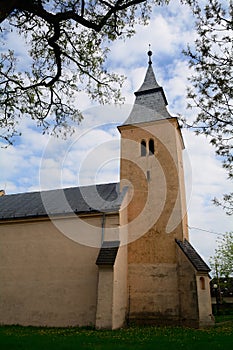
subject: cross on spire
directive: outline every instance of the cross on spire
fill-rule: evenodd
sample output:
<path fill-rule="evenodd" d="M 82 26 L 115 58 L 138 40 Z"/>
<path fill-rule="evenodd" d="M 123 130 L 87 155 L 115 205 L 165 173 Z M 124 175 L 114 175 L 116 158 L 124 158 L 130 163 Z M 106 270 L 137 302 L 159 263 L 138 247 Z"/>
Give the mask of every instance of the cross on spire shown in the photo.
<path fill-rule="evenodd" d="M 151 57 L 152 55 L 151 46 L 149 43 L 149 50 L 147 54 L 148 54 L 149 58 L 148 64 L 151 65 L 152 63 Z"/>

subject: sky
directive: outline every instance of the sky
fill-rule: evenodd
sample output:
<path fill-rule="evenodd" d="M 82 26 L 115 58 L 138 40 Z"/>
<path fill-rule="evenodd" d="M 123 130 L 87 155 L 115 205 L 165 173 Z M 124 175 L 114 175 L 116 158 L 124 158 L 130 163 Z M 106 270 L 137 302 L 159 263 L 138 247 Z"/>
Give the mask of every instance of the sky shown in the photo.
<path fill-rule="evenodd" d="M 188 43 L 192 45 L 195 38 L 194 20 L 188 7 L 180 4 L 178 0 L 172 0 L 169 6 L 155 8 L 148 26 L 136 26 L 136 35 L 125 41 L 119 40 L 109 46 L 108 66 L 113 72 L 124 74 L 127 78 L 122 89 L 122 94 L 125 98 L 125 106 L 94 106 L 86 95 L 82 93 L 78 102 L 84 116 L 83 122 L 77 127 L 74 135 L 64 140 L 41 134 L 34 126 L 30 120 L 26 119 L 19 125 L 22 135 L 15 145 L 0 149 L 0 189 L 4 189 L 7 194 L 98 183 L 112 182 L 119 181 L 119 164 L 120 148 L 118 126 L 126 119 L 134 102 L 134 92 L 141 86 L 148 66 L 148 59 L 147 52 L 150 43 L 153 54 L 152 58 L 155 75 L 159 85 L 163 87 L 168 101 L 168 109 L 172 116 L 180 114 L 192 119 L 196 111 L 187 110 L 186 89 L 191 72 L 188 66 L 187 58 L 181 53 Z M 227 179 L 227 175 L 214 153 L 214 148 L 208 144 L 208 140 L 201 136 L 195 136 L 193 132 L 182 129 L 185 146 L 184 154 L 187 204 L 190 241 L 207 263 L 210 256 L 214 256 L 214 251 L 217 245 L 217 239 L 227 231 L 232 230 L 232 217 L 227 216 L 222 209 L 214 206 L 211 200 L 215 197 L 220 198 L 223 193 L 231 192 L 231 184 Z M 12 32 L 8 42 L 22 58 L 21 66 L 24 67 L 23 50 L 18 40 Z"/>

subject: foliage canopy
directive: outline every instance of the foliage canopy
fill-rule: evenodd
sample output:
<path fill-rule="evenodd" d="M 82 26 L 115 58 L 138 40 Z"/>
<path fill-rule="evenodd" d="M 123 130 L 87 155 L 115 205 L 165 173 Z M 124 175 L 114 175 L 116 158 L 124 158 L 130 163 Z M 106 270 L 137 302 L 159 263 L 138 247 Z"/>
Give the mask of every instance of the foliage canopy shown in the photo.
<path fill-rule="evenodd" d="M 227 171 L 229 179 L 233 180 L 233 83 L 233 0 L 210 0 L 205 2 L 205 6 L 201 6 L 202 2 L 195 0 L 187 0 L 196 18 L 196 26 L 197 36 L 194 47 L 188 47 L 185 53 L 189 58 L 189 63 L 194 72 L 190 80 L 192 86 L 188 91 L 188 97 L 190 101 L 189 108 L 197 108 L 197 116 L 190 126 L 195 129 L 197 134 L 204 134 L 209 138 L 210 142 L 215 148 L 216 154 L 221 158 L 223 166 Z M 222 205 L 229 215 L 233 215 L 233 192 L 223 196 L 223 202 L 216 199 L 213 202 L 218 205 Z"/>
<path fill-rule="evenodd" d="M 215 274 L 215 277 L 219 278 L 233 276 L 233 232 L 227 232 L 219 242 L 218 246 L 215 251 L 215 255 L 210 259 L 210 263 L 211 267 Z"/>
<path fill-rule="evenodd" d="M 52 0 L 0 0 L 0 125 L 1 129 L 0 138 L 9 144 L 18 133 L 18 124 L 23 116 L 29 116 L 46 132 L 66 133 L 72 130 L 73 121 L 78 122 L 82 119 L 79 107 L 80 92 L 85 91 L 90 98 L 101 103 L 122 101 L 120 90 L 125 77 L 107 71 L 106 64 L 109 43 L 119 38 L 131 37 L 135 32 L 135 23 L 146 24 L 154 6 L 168 4 L 170 0 Z M 189 5 L 196 19 L 196 29 L 197 35 L 194 46 L 189 46 L 185 52 L 193 72 L 190 82 L 192 87 L 188 90 L 189 108 L 197 108 L 196 118 L 190 126 L 196 130 L 197 134 L 205 134 L 221 159 L 230 179 L 233 178 L 233 159 L 232 150 L 233 128 L 232 124 L 233 101 L 233 56 L 232 52 L 233 22 L 233 0 L 180 0 L 180 6 L 184 3 Z M 8 43 L 10 32 L 16 33 L 25 41 L 24 69 L 26 63 L 27 69 L 22 72 L 22 63 Z M 215 199 L 215 204 L 223 206 L 228 214 L 233 214 L 233 193 L 223 195 L 223 203 Z"/>
<path fill-rule="evenodd" d="M 121 101 L 120 90 L 123 81 L 123 77 L 107 71 L 105 63 L 108 51 L 108 43 L 119 37 L 129 37 L 134 34 L 134 27 L 137 22 L 145 24 L 148 20 L 152 5 L 168 4 L 168 0 L 87 0 L 71 0 L 67 1 L 57 0 L 0 0 L 1 45 L 0 68 L 0 126 L 2 130 L 0 137 L 9 143 L 17 133 L 17 124 L 23 115 L 27 115 L 36 120 L 37 124 L 43 127 L 43 131 L 66 131 L 71 128 L 72 121 L 80 121 L 82 116 L 78 107 L 77 92 L 84 91 L 93 99 L 100 103 Z M 12 30 L 25 39 L 27 54 L 27 70 L 23 72 L 20 69 L 20 63 L 12 48 L 8 48 L 7 42 L 8 35 Z"/>

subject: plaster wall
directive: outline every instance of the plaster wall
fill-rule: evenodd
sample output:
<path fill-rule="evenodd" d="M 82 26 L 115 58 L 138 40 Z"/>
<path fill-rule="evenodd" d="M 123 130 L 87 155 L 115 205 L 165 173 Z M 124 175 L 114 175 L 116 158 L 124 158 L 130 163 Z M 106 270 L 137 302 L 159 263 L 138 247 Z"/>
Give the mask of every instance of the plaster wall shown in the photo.
<path fill-rule="evenodd" d="M 57 219 L 57 227 L 49 220 L 30 220 L 18 222 L 2 223 L 0 225 L 0 323 L 42 326 L 80 326 L 95 325 L 97 297 L 98 269 L 95 263 L 99 252 L 99 247 L 80 244 L 79 240 L 88 242 L 87 235 L 92 233 L 95 228 L 96 236 L 92 243 L 101 242 L 101 216 L 83 218 L 91 229 L 88 233 L 83 230 L 83 226 L 73 218 L 67 218 Z M 60 232 L 61 227 L 68 230 L 67 236 Z M 113 217 L 107 224 L 118 222 L 118 214 L 115 221 Z"/>
<path fill-rule="evenodd" d="M 205 326 L 209 326 L 214 324 L 214 318 L 212 314 L 212 308 L 210 290 L 209 286 L 210 280 L 209 276 L 206 274 L 201 274 L 203 275 L 198 274 L 196 277 L 197 288 L 198 298 L 199 321 L 199 323 L 200 327 Z"/>
<path fill-rule="evenodd" d="M 198 300 L 197 287 L 196 272 L 194 268 L 190 262 L 177 245 L 178 269 L 178 283 L 180 311 L 180 323 L 186 326 L 199 327 L 199 313 Z"/>
<path fill-rule="evenodd" d="M 182 240 L 188 237 L 187 222 L 185 215 L 186 208 L 184 179 L 182 158 L 183 142 L 176 118 L 169 120 L 164 120 L 137 125 L 123 126 L 119 128 L 121 133 L 121 186 L 128 182 L 131 189 L 131 200 L 127 208 L 128 216 L 128 235 L 129 239 L 128 252 L 128 273 L 130 306 L 129 311 L 129 319 L 139 320 L 152 320 L 156 323 L 156 319 L 163 323 L 173 322 L 177 323 L 180 316 L 177 268 L 177 260 L 175 238 Z M 147 156 L 141 156 L 141 140 L 147 141 Z M 153 155 L 149 155 L 148 143 L 151 138 L 154 142 L 155 151 Z"/>
<path fill-rule="evenodd" d="M 128 206 L 129 234 L 129 241 L 135 240 L 139 238 L 153 227 L 155 231 L 168 234 L 173 233 L 176 238 L 180 239 L 187 238 L 187 221 L 183 222 L 186 213 L 185 192 L 182 158 L 182 150 L 183 146 L 177 122 L 174 117 L 174 120 L 164 120 L 146 124 L 141 124 L 137 126 L 123 126 L 119 128 L 121 132 L 121 184 L 122 188 L 128 181 L 129 187 L 131 184 L 131 194 L 132 198 Z M 146 156 L 142 158 L 140 149 L 142 140 L 146 140 L 148 144 L 149 139 L 153 139 L 155 146 L 155 154 L 150 156 L 148 151 Z"/>
<path fill-rule="evenodd" d="M 113 266 L 99 266 L 98 287 L 97 303 L 96 318 L 96 328 L 112 329 L 113 307 L 113 274 L 114 274 L 113 270 Z"/>
<path fill-rule="evenodd" d="M 165 324 L 177 324 L 179 317 L 179 302 L 176 265 L 172 264 L 160 263 L 162 264 L 129 264 L 129 287 L 130 291 L 129 298 L 129 313 L 130 321 L 138 323 L 147 324 L 151 323 L 160 325 Z"/>
<path fill-rule="evenodd" d="M 126 223 L 127 213 L 124 209 L 120 211 L 120 216 L 113 216 L 109 217 L 104 229 L 104 234 L 105 242 L 108 241 L 120 240 L 120 246 L 119 246 L 115 261 L 114 266 L 108 265 L 99 265 L 98 288 L 96 322 L 96 327 L 101 328 L 116 329 L 124 326 L 126 317 L 127 307 L 127 263 L 127 227 Z M 123 227 L 123 229 L 119 231 L 119 221 Z M 111 235 L 113 231 L 115 235 Z"/>
<path fill-rule="evenodd" d="M 119 247 L 114 267 L 114 275 L 113 306 L 113 313 L 112 328 L 114 329 L 122 327 L 126 324 L 126 319 L 128 303 L 128 283 L 127 279 L 128 275 L 127 256 L 127 246 L 123 245 Z"/>
<path fill-rule="evenodd" d="M 125 324 L 127 308 L 127 246 L 120 246 L 117 255 L 114 266 L 99 265 L 98 288 L 97 302 L 96 323 L 96 328 L 111 329 L 122 328 Z"/>

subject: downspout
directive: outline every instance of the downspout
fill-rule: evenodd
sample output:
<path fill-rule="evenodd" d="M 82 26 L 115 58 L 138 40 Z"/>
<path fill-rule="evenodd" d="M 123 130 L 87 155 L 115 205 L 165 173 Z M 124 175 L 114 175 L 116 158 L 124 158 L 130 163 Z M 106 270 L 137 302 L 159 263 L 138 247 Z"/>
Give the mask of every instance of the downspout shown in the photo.
<path fill-rule="evenodd" d="M 101 240 L 101 246 L 102 246 L 104 239 L 105 224 L 106 218 L 105 213 L 103 213 L 102 216 L 102 223 L 101 227 L 102 225 Z"/>

